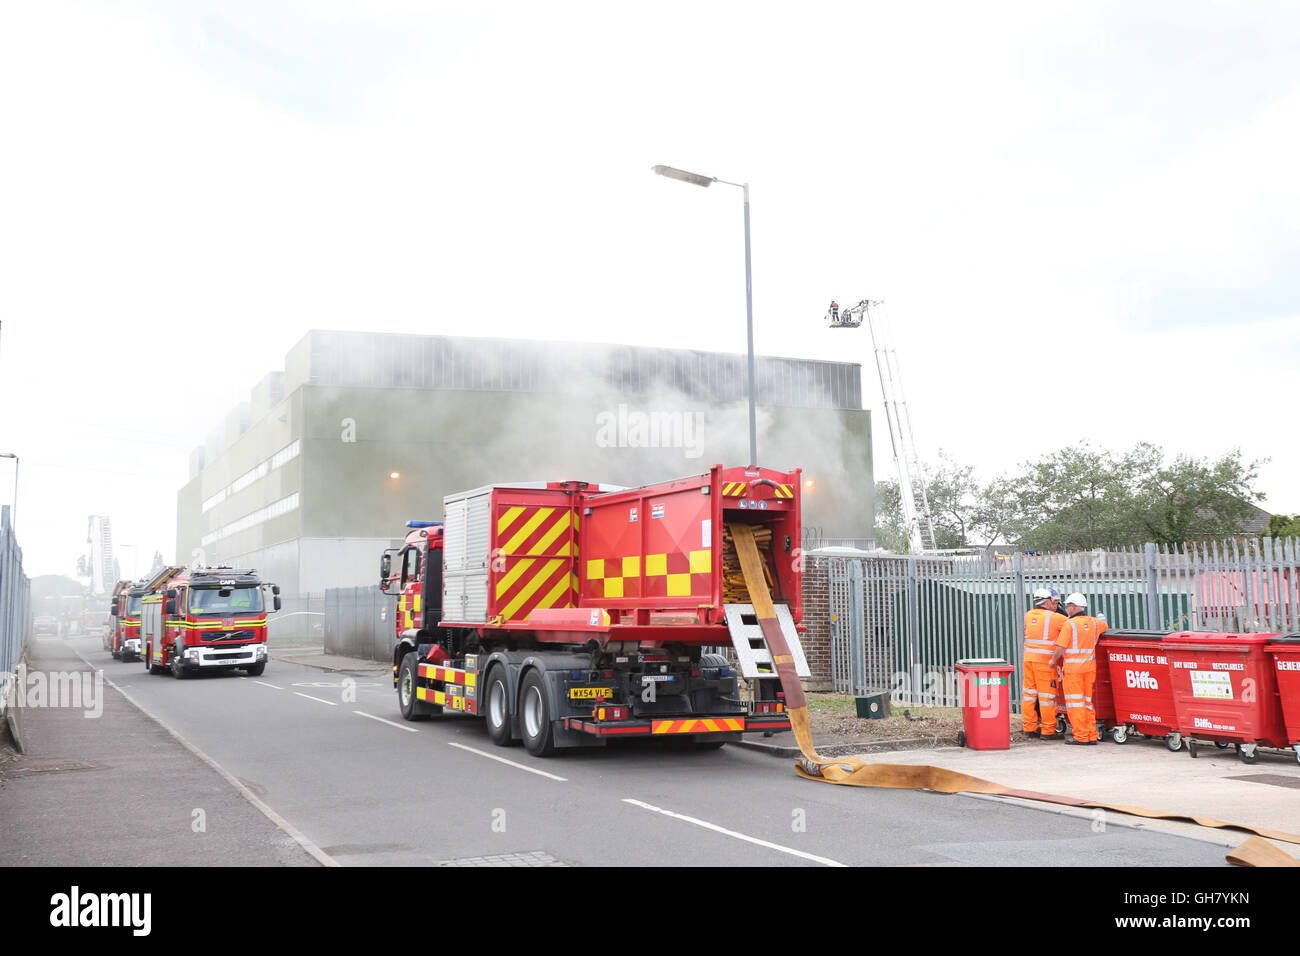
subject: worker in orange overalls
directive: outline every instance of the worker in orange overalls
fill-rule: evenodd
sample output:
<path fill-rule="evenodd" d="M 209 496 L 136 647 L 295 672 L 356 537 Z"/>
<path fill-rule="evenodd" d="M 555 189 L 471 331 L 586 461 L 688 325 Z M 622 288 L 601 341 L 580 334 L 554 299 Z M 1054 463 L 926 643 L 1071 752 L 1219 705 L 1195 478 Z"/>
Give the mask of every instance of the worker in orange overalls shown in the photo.
<path fill-rule="evenodd" d="M 1024 629 L 1022 691 L 1022 729 L 1026 736 L 1050 740 L 1055 738 L 1059 687 L 1056 671 L 1050 665 L 1060 631 L 1067 619 L 1058 610 L 1058 595 L 1054 589 L 1040 588 L 1033 593 L 1034 608 L 1025 614 Z"/>
<path fill-rule="evenodd" d="M 1095 650 L 1097 640 L 1108 629 L 1105 620 L 1086 615 L 1087 601 L 1082 593 L 1074 592 L 1066 597 L 1067 621 L 1060 631 L 1051 663 L 1054 668 L 1063 662 L 1064 700 L 1071 731 L 1066 737 L 1066 744 L 1095 745 L 1098 741 L 1093 695 L 1096 673 Z"/>

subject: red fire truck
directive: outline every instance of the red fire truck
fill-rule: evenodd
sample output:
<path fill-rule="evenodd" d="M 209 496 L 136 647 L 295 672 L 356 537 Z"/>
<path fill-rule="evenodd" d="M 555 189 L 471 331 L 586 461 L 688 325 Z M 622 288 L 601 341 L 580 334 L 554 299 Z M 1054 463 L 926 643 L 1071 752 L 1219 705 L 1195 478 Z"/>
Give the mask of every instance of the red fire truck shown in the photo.
<path fill-rule="evenodd" d="M 629 490 L 577 481 L 492 485 L 445 497 L 443 522 L 412 521 L 403 547 L 383 552 L 380 589 L 398 595 L 392 668 L 402 716 L 413 721 L 446 711 L 484 715 L 492 742 L 504 746 L 520 739 L 533 755 L 548 756 L 558 748 L 602 745 L 615 738 L 673 735 L 716 747 L 749 731 L 787 731 L 790 725 L 772 658 L 747 599 L 727 525 L 753 525 L 780 622 L 801 677 L 809 673 L 795 629 L 801 617 L 800 472 L 717 466 L 702 475 Z M 752 689 L 748 700 L 739 696 L 736 668 L 709 647 L 734 646 L 739 667 Z"/>
<path fill-rule="evenodd" d="M 279 585 L 263 584 L 256 571 L 221 568 L 166 569 L 154 577 L 150 591 L 141 598 L 141 633 L 143 661 L 149 673 L 162 673 L 168 669 L 176 678 L 185 678 L 199 671 L 226 668 L 242 668 L 252 676 L 263 674 L 267 659 L 267 605 L 264 592 L 269 587 L 273 598 L 272 610 L 280 610 Z"/>
<path fill-rule="evenodd" d="M 127 629 L 133 625 L 136 632 L 138 648 L 139 600 L 137 596 L 133 609 L 129 594 L 132 587 L 131 582 L 123 580 L 116 583 L 111 596 L 109 625 L 104 638 L 104 645 L 114 659 L 129 660 L 121 654 Z"/>

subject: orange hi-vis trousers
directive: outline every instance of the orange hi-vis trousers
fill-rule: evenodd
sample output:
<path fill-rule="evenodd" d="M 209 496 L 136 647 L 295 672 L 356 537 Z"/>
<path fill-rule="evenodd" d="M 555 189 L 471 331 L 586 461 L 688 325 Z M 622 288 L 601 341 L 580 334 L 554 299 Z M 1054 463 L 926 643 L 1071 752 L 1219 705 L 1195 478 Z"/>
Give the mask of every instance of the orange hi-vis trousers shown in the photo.
<path fill-rule="evenodd" d="M 1095 669 L 1086 671 L 1065 671 L 1063 675 L 1066 713 L 1075 740 L 1082 742 L 1097 741 L 1098 737 L 1093 696 L 1096 675 Z"/>
<path fill-rule="evenodd" d="M 1022 700 L 1022 730 L 1027 733 L 1040 730 L 1043 737 L 1050 737 L 1055 734 L 1057 717 L 1059 685 L 1057 672 L 1048 663 L 1026 660 L 1023 665 Z"/>

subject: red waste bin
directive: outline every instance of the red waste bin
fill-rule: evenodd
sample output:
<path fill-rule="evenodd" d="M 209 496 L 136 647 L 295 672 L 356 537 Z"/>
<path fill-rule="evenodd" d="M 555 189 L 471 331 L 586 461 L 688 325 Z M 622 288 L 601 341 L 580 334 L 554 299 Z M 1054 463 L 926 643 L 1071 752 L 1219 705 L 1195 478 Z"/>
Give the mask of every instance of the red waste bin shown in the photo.
<path fill-rule="evenodd" d="M 1109 680 L 1114 700 L 1114 711 L 1111 735 L 1116 743 L 1125 744 L 1129 733 L 1164 738 L 1169 749 L 1176 752 L 1182 745 L 1182 736 L 1178 729 L 1167 656 L 1163 643 L 1166 632 L 1135 630 L 1106 631 L 1099 643 L 1099 649 L 1105 647 Z"/>
<path fill-rule="evenodd" d="M 1108 652 L 1104 642 L 1105 633 L 1095 648 L 1096 676 L 1093 689 L 1093 707 L 1099 736 L 1116 726 L 1117 721 L 1108 663 Z"/>
<path fill-rule="evenodd" d="M 1297 762 L 1300 762 L 1300 635 L 1295 633 L 1273 638 L 1265 648 L 1273 663 L 1273 670 L 1277 683 L 1286 737 L 1296 751 Z"/>
<path fill-rule="evenodd" d="M 961 675 L 962 703 L 964 730 L 960 741 L 963 746 L 978 750 L 1010 749 L 1010 683 L 1015 670 L 1014 666 L 1001 659 L 968 659 L 956 661 L 956 669 Z"/>
<path fill-rule="evenodd" d="M 1212 741 L 1221 746 L 1235 743 L 1243 763 L 1255 763 L 1258 745 L 1288 748 L 1274 668 L 1265 648 L 1277 634 L 1253 634 L 1177 632 L 1164 639 L 1169 664 L 1178 729 L 1186 740 L 1190 756 L 1197 757 L 1197 741 Z"/>

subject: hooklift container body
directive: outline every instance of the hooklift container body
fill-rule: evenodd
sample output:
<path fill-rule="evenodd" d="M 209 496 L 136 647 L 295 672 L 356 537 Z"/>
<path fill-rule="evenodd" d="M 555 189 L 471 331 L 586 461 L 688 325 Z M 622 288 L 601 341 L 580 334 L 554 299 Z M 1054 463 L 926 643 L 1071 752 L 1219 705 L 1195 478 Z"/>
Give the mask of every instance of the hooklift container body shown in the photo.
<path fill-rule="evenodd" d="M 1296 749 L 1300 761 L 1300 634 L 1293 633 L 1274 638 L 1264 647 L 1270 659 L 1277 684 L 1287 741 Z"/>
<path fill-rule="evenodd" d="M 1223 743 L 1288 747 L 1274 669 L 1265 649 L 1273 634 L 1256 634 L 1177 632 L 1166 637 L 1163 642 L 1168 656 L 1173 695 L 1179 731 L 1186 737 Z"/>
<path fill-rule="evenodd" d="M 794 623 L 801 619 L 799 470 L 784 473 L 769 469 L 715 466 L 706 474 L 628 490 L 578 481 L 487 486 L 444 498 L 444 522 L 412 521 L 403 549 L 384 553 L 380 588 L 398 595 L 393 671 L 403 715 L 409 720 L 445 709 L 485 715 L 495 743 L 521 738 L 533 753 L 548 753 L 555 747 L 601 744 L 610 736 L 678 734 L 709 740 L 736 739 L 743 730 L 789 730 L 783 702 L 776 695 L 748 705 L 736 693 L 736 671 L 723 659 L 702 656 L 702 648 L 733 643 L 723 602 L 743 603 L 734 579 L 729 581 L 726 524 L 743 522 L 760 526 L 771 596 Z M 436 615 L 427 597 L 442 592 Z M 554 740 L 536 730 L 551 726 Z"/>
<path fill-rule="evenodd" d="M 1149 736 L 1167 737 L 1178 732 L 1168 657 L 1163 641 L 1166 635 L 1162 632 L 1116 630 L 1105 633 L 1098 643 L 1099 666 L 1104 651 L 1110 691 L 1113 699 L 1113 717 L 1110 725 L 1120 732 L 1115 739 L 1122 743 L 1128 729 Z"/>
<path fill-rule="evenodd" d="M 609 640 L 638 641 L 656 647 L 667 641 L 692 645 L 724 645 L 730 642 L 723 615 L 724 523 L 740 521 L 770 528 L 773 537 L 772 598 L 787 604 L 794 622 L 802 620 L 801 571 L 794 550 L 800 543 L 799 472 L 716 467 L 707 474 L 645 487 L 607 491 L 586 482 L 556 482 L 543 486 L 490 486 L 444 499 L 442 624 L 446 626 L 484 625 L 526 628 L 541 643 L 582 643 L 591 638 L 589 627 L 610 632 Z M 596 610 L 598 614 L 574 614 L 574 610 Z"/>

